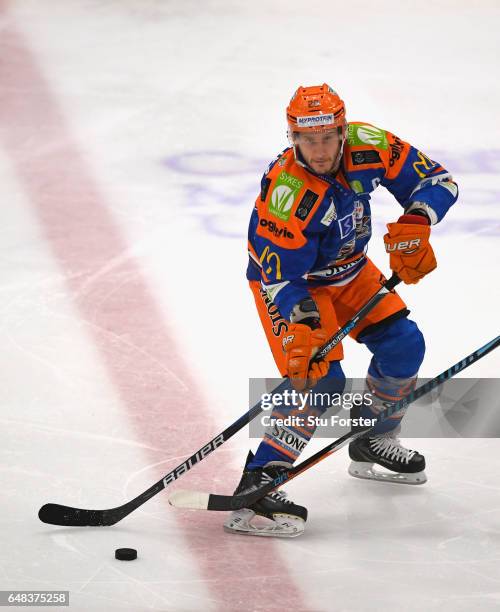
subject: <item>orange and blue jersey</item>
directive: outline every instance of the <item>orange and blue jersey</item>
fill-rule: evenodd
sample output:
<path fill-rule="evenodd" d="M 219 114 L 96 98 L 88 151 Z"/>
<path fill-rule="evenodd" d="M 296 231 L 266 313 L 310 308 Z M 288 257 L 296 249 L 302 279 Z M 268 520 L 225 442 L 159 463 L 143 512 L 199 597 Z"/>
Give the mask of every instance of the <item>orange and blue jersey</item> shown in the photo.
<path fill-rule="evenodd" d="M 458 189 L 448 171 L 416 148 L 389 132 L 365 123 L 349 123 L 340 168 L 336 175 L 318 175 L 296 160 L 293 149 L 285 149 L 269 167 L 262 179 L 260 193 L 251 216 L 248 238 L 249 260 L 247 274 L 248 280 L 259 280 L 283 316 L 288 319 L 294 306 L 309 295 L 309 288 L 324 285 L 346 285 L 359 273 L 366 263 L 367 244 L 371 236 L 370 194 L 380 185 L 388 189 L 406 213 L 422 211 L 433 225 L 441 220 L 458 197 Z"/>

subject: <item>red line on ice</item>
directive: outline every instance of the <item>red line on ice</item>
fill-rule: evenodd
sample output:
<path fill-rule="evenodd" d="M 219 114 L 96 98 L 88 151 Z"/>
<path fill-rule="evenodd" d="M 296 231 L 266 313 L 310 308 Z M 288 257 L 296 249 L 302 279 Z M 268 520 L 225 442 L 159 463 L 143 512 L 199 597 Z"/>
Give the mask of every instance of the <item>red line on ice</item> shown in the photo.
<path fill-rule="evenodd" d="M 42 71 L 27 42 L 8 13 L 6 1 L 0 0 L 0 17 L 3 22 L 0 50 L 0 136 L 26 192 L 29 196 L 52 251 L 64 273 L 81 317 L 90 332 L 139 438 L 152 447 L 167 449 L 161 457 L 151 452 L 151 463 L 157 462 L 169 455 L 189 455 L 217 432 L 208 408 L 197 389 L 197 385 L 176 347 L 165 313 L 161 312 L 134 258 L 124 257 L 128 245 L 112 217 L 96 182 L 71 134 L 60 107 L 43 76 Z M 193 557 L 197 562 L 218 608 L 225 611 L 246 610 L 305 610 L 304 595 L 297 586 L 272 540 L 225 535 L 221 528 L 222 515 L 204 513 L 190 514 L 178 512 L 177 517 Z M 234 483 L 238 474 L 228 472 L 222 454 L 217 453 L 195 469 L 189 484 L 210 485 L 215 474 Z M 180 389 L 176 379 L 182 379 L 189 392 Z M 165 493 L 165 512 L 174 511 L 167 506 Z M 237 417 L 244 407 L 237 407 Z"/>

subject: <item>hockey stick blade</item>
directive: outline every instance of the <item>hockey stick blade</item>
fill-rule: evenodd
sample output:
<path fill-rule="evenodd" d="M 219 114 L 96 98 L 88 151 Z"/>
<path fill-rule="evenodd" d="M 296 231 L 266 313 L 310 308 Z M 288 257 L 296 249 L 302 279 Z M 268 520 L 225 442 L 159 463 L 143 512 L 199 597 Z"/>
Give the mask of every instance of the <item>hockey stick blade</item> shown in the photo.
<path fill-rule="evenodd" d="M 124 514 L 121 507 L 105 510 L 99 510 L 81 509 L 52 503 L 48 503 L 41 507 L 38 514 L 40 520 L 45 523 L 62 526 L 111 526 L 123 518 L 128 512 Z"/>
<path fill-rule="evenodd" d="M 263 410 L 260 401 L 230 426 L 156 483 L 134 499 L 120 506 L 111 509 L 97 510 L 84 509 L 51 503 L 46 504 L 40 508 L 38 515 L 40 520 L 45 523 L 62 526 L 110 526 L 120 521 L 151 498 L 192 468 L 244 427 Z M 342 340 L 401 280 L 393 274 L 351 319 L 340 329 L 319 349 L 314 358 L 315 361 L 324 358 L 332 348 Z M 287 378 L 272 392 L 279 394 L 290 384 Z M 193 498 L 188 498 L 194 503 Z"/>
<path fill-rule="evenodd" d="M 109 509 L 97 510 L 77 508 L 53 503 L 46 504 L 40 508 L 38 515 L 40 520 L 45 523 L 62 526 L 95 526 L 102 527 L 114 525 L 177 479 L 205 458 L 246 425 L 263 410 L 259 402 L 225 430 L 175 468 L 144 492 L 132 500 L 120 506 Z M 284 390 L 286 380 L 276 390 Z"/>
<path fill-rule="evenodd" d="M 310 457 L 264 486 L 244 494 L 230 496 L 190 491 L 182 491 L 178 498 L 182 506 L 177 506 L 176 498 L 172 496 L 169 500 L 172 506 L 193 509 L 201 509 L 213 511 L 232 511 L 248 507 L 278 487 L 292 479 L 362 435 L 366 434 L 372 428 L 364 428 L 349 432 L 331 443 Z M 388 408 L 379 415 L 378 421 L 381 422 L 418 399 L 451 378 L 495 349 L 500 345 L 500 335 L 496 338 L 413 391 L 407 396 Z M 189 505 L 191 501 L 194 505 Z"/>

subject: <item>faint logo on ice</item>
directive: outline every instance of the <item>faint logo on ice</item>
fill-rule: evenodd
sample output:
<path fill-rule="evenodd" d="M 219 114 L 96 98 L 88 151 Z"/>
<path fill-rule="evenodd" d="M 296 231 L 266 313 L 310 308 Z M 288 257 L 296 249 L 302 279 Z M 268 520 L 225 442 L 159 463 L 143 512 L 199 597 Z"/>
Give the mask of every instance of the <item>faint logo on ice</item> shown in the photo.
<path fill-rule="evenodd" d="M 161 163 L 176 176 L 175 180 L 182 190 L 183 206 L 186 213 L 198 221 L 206 232 L 224 238 L 245 239 L 251 212 L 260 191 L 260 182 L 269 160 L 254 158 L 237 152 L 208 150 L 204 151 L 187 151 L 165 158 Z M 476 234 L 482 237 L 497 237 L 500 231 L 500 225 L 491 207 L 500 204 L 500 188 L 497 184 L 497 177 L 500 172 L 500 148 L 465 152 L 454 152 L 442 150 L 429 151 L 430 158 L 439 160 L 453 174 L 459 185 L 460 192 L 459 201 L 446 218 L 444 223 L 438 225 L 434 231 L 444 234 Z M 385 233 L 385 226 L 399 211 L 397 201 L 384 189 L 380 188 L 372 193 L 372 200 L 376 205 L 376 213 L 372 219 L 374 232 Z"/>

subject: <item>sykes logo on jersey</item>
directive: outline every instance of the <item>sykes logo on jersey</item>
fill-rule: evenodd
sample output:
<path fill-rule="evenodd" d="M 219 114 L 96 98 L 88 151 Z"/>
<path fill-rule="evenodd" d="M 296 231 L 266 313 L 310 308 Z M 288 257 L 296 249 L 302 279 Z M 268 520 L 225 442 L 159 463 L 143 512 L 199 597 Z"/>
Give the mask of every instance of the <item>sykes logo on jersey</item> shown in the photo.
<path fill-rule="evenodd" d="M 284 171 L 282 171 L 277 180 L 274 188 L 271 194 L 269 206 L 269 213 L 278 218 L 284 221 L 288 221 L 291 214 L 291 210 L 296 198 L 304 183 L 304 182 L 291 175 Z"/>

